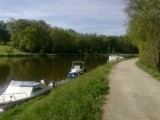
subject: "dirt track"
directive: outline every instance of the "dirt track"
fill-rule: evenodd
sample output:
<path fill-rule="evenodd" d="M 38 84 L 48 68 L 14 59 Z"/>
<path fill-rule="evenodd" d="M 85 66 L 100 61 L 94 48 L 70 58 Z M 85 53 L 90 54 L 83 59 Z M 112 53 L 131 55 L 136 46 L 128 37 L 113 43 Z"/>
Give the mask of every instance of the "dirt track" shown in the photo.
<path fill-rule="evenodd" d="M 160 120 L 160 82 L 156 80 L 149 75 L 138 68 L 134 63 L 138 60 L 136 59 L 131 59 L 133 60 L 129 60 L 118 63 L 113 69 L 111 73 L 109 78 L 110 86 L 110 93 L 108 97 L 107 95 L 107 99 L 105 104 L 103 107 L 103 111 L 102 120 Z"/>

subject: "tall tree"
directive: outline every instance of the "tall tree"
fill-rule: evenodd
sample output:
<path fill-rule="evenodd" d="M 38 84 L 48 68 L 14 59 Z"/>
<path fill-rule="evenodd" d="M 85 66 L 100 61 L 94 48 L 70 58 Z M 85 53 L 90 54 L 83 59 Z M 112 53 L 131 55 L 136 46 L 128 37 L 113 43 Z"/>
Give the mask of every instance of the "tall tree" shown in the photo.
<path fill-rule="evenodd" d="M 9 28 L 9 32 L 11 36 L 10 40 L 11 38 L 11 45 L 16 48 L 19 49 L 21 49 L 23 51 L 20 46 L 19 44 L 20 42 L 23 38 L 23 32 L 27 27 L 31 25 L 31 21 L 29 20 L 22 19 L 14 20 L 16 19 L 11 19 L 7 22 L 8 30 Z"/>
<path fill-rule="evenodd" d="M 9 31 L 8 31 L 6 23 L 2 20 L 0 22 L 0 41 L 4 44 L 8 44 L 6 43 L 10 41 L 10 38 Z"/>
<path fill-rule="evenodd" d="M 156 66 L 156 67 L 159 71 L 160 67 L 160 1 L 158 0 L 125 0 L 127 1 L 126 12 L 128 16 L 128 35 L 133 44 L 134 44 L 139 48 L 140 56 L 140 60 L 145 63 L 151 65 Z"/>
<path fill-rule="evenodd" d="M 36 38 L 38 41 L 37 45 L 39 45 L 40 52 L 44 53 L 48 48 L 50 42 L 49 41 L 49 32 L 50 28 L 49 23 L 48 25 L 45 21 L 41 20 L 38 20 L 40 21 L 32 21 L 32 26 L 35 27 L 37 32 L 36 33 Z"/>

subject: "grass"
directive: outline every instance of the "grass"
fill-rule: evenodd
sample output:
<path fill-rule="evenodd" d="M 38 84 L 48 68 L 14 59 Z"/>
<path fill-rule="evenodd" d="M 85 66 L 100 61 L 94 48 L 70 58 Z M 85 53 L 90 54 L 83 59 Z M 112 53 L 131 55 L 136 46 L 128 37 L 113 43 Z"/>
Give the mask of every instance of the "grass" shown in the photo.
<path fill-rule="evenodd" d="M 42 56 L 47 56 L 51 57 L 60 56 L 105 56 L 105 57 L 111 54 L 103 54 L 97 53 L 93 53 L 87 54 L 89 53 L 85 54 L 87 53 L 54 53 L 56 54 L 49 53 L 51 54 L 45 53 L 46 54 L 38 53 L 29 53 L 23 52 L 19 50 L 14 48 L 11 46 L 4 45 L 0 45 L 0 56 L 14 56 L 12 57 L 17 56 L 39 56 L 37 57 Z M 127 54 L 115 53 L 115 54 L 124 56 L 126 58 L 131 58 L 136 57 L 139 55 L 137 54 Z"/>
<path fill-rule="evenodd" d="M 0 45 L 0 55 L 3 56 L 9 55 L 7 56 L 12 55 L 20 55 L 18 54 L 23 55 L 27 53 L 25 53 L 20 51 L 10 46 L 2 45 Z"/>
<path fill-rule="evenodd" d="M 50 57 L 54 57 L 56 55 L 54 54 L 45 54 L 45 55 L 41 53 L 31 53 L 23 52 L 17 49 L 12 47 L 13 46 L 1 45 L 0 46 L 0 56 L 3 56 L 1 57 L 5 56 L 12 57 L 10 56 L 14 57 L 29 56 L 39 57 L 40 56 L 45 56 L 46 55 Z"/>
<path fill-rule="evenodd" d="M 148 73 L 155 78 L 155 79 L 160 80 L 160 71 L 159 71 L 154 68 L 143 64 L 144 63 L 138 62 L 137 61 L 136 65 L 143 70 Z"/>
<path fill-rule="evenodd" d="M 42 96 L 32 100 L 19 106 L 14 109 L 8 111 L 0 116 L 0 120 L 31 120 L 100 120 L 102 111 L 101 108 L 105 99 L 105 95 L 109 93 L 108 76 L 108 75 L 115 64 L 116 63 L 112 63 L 110 64 L 106 64 L 95 69 L 66 83 L 65 84 L 55 88 L 47 95 Z"/>

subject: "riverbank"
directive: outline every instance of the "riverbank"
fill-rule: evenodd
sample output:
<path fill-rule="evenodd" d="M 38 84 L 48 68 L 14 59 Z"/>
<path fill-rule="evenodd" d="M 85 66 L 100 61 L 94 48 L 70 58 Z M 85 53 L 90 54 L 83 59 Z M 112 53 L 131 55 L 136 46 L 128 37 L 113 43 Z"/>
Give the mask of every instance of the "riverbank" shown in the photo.
<path fill-rule="evenodd" d="M 109 91 L 108 79 L 108 75 L 115 64 L 116 63 L 111 63 L 113 64 L 106 64 L 95 69 L 77 78 L 70 81 L 69 82 L 54 89 L 48 94 L 32 100 L 7 112 L 0 116 L 0 120 L 4 120 L 2 119 L 8 120 L 12 119 L 13 120 L 33 120 L 37 119 L 40 120 L 44 119 L 51 120 L 69 120 L 67 119 L 76 120 L 84 120 L 82 119 L 91 120 L 96 120 L 101 119 L 101 114 L 102 112 L 101 107 L 105 98 L 104 97 Z"/>
<path fill-rule="evenodd" d="M 4 45 L 0 45 L 0 57 L 5 57 L 16 56 L 14 57 L 19 56 L 25 56 L 30 54 L 28 53 L 27 53 L 20 51 L 19 50 L 14 48 L 10 46 Z"/>
<path fill-rule="evenodd" d="M 21 57 L 32 56 L 36 57 L 37 55 L 37 57 L 42 56 L 46 56 L 50 57 L 57 56 L 107 56 L 111 54 L 107 54 L 93 53 L 58 53 L 52 54 L 48 53 L 50 54 L 46 53 L 30 53 L 19 51 L 19 50 L 14 48 L 10 46 L 4 45 L 0 45 L 0 57 Z M 124 56 L 125 58 L 129 58 L 138 57 L 138 54 L 127 54 L 119 53 L 115 53 L 115 54 Z"/>

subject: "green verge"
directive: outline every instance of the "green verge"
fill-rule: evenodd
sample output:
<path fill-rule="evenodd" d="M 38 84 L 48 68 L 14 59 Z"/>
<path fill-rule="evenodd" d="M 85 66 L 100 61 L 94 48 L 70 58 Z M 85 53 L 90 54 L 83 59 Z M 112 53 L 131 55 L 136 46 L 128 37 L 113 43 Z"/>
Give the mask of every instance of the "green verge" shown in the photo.
<path fill-rule="evenodd" d="M 1 115 L 0 116 L 0 120 L 53 120 L 100 120 L 102 112 L 101 107 L 102 106 L 105 99 L 105 95 L 109 93 L 108 76 L 111 70 L 116 63 L 109 63 L 111 64 L 106 64 L 101 66 L 70 81 L 62 85 L 57 87 L 51 91 L 48 95 L 44 95 L 35 99 L 29 101 L 13 109 L 8 111 Z"/>
<path fill-rule="evenodd" d="M 2 45 L 0 45 L 0 55 L 15 55 L 19 54 L 23 55 L 27 53 L 25 53 L 20 51 L 10 46 Z"/>
<path fill-rule="evenodd" d="M 152 67 L 146 65 L 138 61 L 137 63 L 136 61 L 136 65 L 141 69 L 148 73 L 155 78 L 155 79 L 160 80 L 160 71 L 159 71 Z"/>
<path fill-rule="evenodd" d="M 33 57 L 46 56 L 52 57 L 59 56 L 105 56 L 105 57 L 109 55 L 111 54 L 105 54 L 93 53 L 87 54 L 89 53 L 52 53 L 54 54 L 50 53 L 35 53 L 23 52 L 11 46 L 4 45 L 0 45 L 0 57 L 14 57 L 29 56 L 35 56 Z M 121 55 L 125 57 L 126 58 L 131 58 L 136 57 L 139 55 L 137 54 L 128 54 L 114 53 L 117 55 Z"/>

